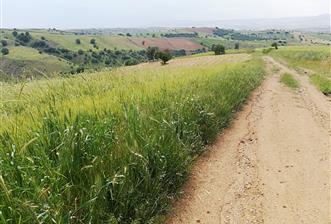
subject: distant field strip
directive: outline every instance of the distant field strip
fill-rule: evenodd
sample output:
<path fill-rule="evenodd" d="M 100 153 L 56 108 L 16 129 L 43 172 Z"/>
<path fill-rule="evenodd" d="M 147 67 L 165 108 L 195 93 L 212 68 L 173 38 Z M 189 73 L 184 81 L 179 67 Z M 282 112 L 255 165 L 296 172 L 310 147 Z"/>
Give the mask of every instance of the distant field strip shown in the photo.
<path fill-rule="evenodd" d="M 220 130 L 227 126 L 235 111 L 239 110 L 244 101 L 261 82 L 264 76 L 263 61 L 244 55 L 207 56 L 200 58 L 187 58 L 171 61 L 169 65 L 163 66 L 157 63 L 122 68 L 67 78 L 61 78 L 4 86 L 1 101 L 0 156 L 0 223 L 151 223 L 159 221 L 159 215 L 168 209 L 169 201 L 177 192 L 187 177 L 192 160 L 203 151 L 206 144 L 213 142 Z"/>
<path fill-rule="evenodd" d="M 329 46 L 293 46 L 291 47 L 283 47 L 273 51 L 271 53 L 272 56 L 282 59 L 289 63 L 289 65 L 296 68 L 300 67 L 310 69 L 316 71 L 314 72 L 322 73 L 326 74 L 331 77 L 331 73 L 330 69 L 331 63 L 331 54 Z"/>
<path fill-rule="evenodd" d="M 283 47 L 277 50 L 273 50 L 270 54 L 274 57 L 281 60 L 285 61 L 290 66 L 297 69 L 307 69 L 311 70 L 313 74 L 310 74 L 310 78 L 312 83 L 326 95 L 331 95 L 331 51 L 330 47 L 325 45 L 324 46 L 303 46 Z"/>

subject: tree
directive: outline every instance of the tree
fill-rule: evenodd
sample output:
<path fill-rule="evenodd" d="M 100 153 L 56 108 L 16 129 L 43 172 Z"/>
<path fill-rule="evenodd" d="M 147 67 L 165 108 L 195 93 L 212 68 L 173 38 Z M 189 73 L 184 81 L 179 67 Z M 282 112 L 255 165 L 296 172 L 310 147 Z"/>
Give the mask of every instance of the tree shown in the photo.
<path fill-rule="evenodd" d="M 133 36 L 129 33 L 127 33 L 126 36 L 131 37 Z"/>
<path fill-rule="evenodd" d="M 239 46 L 239 42 L 235 43 L 235 49 L 237 49 L 238 51 L 240 44 Z"/>
<path fill-rule="evenodd" d="M 18 34 L 18 33 L 15 29 L 12 33 L 12 34 L 15 38 Z"/>
<path fill-rule="evenodd" d="M 9 49 L 7 48 L 2 48 L 1 52 L 4 56 L 5 55 L 9 54 Z"/>
<path fill-rule="evenodd" d="M 156 54 L 159 50 L 159 48 L 157 47 L 148 47 L 146 53 L 147 57 L 149 61 L 154 61 L 156 58 Z"/>
<path fill-rule="evenodd" d="M 161 59 L 162 63 L 161 61 L 162 65 L 166 65 L 168 61 L 170 61 L 172 58 L 172 56 L 169 50 L 164 50 L 166 51 L 160 51 L 156 53 L 156 57 L 157 59 Z"/>
<path fill-rule="evenodd" d="M 275 42 L 270 45 L 275 48 L 277 50 L 278 49 L 278 45 L 277 42 Z"/>
<path fill-rule="evenodd" d="M 78 43 L 78 45 L 82 43 L 81 42 L 80 39 L 76 39 L 75 41 L 77 45 Z"/>
<path fill-rule="evenodd" d="M 1 40 L 1 43 L 3 47 L 7 46 L 8 44 L 9 43 L 5 40 Z"/>
<path fill-rule="evenodd" d="M 212 47 L 212 51 L 216 52 L 215 53 L 215 55 L 218 55 L 225 54 L 225 47 L 223 45 L 217 44 L 218 45 L 213 45 Z"/>
<path fill-rule="evenodd" d="M 95 39 L 91 39 L 90 42 L 91 44 L 96 45 L 96 40 Z"/>

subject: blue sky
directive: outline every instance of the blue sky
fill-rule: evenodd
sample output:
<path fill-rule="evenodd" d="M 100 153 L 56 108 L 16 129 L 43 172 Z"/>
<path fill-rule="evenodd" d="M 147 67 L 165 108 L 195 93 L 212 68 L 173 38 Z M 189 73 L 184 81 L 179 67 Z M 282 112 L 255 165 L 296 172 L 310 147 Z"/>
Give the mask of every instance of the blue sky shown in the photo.
<path fill-rule="evenodd" d="M 51 27 L 62 28 L 82 28 L 131 27 L 164 26 L 174 25 L 175 26 L 182 21 L 192 21 L 193 26 L 195 21 L 204 21 L 234 19 L 263 18 L 293 17 L 318 15 L 330 12 L 329 0 L 166 0 L 162 1 L 158 0 L 72 0 L 0 0 L 2 3 L 2 21 L 3 27 L 15 28 L 47 28 Z"/>

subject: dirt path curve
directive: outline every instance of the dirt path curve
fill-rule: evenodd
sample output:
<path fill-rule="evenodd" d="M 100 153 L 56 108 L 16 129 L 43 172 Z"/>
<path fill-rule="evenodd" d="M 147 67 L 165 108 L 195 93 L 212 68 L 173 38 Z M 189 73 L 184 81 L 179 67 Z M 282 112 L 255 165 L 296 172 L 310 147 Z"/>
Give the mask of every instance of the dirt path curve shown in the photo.
<path fill-rule="evenodd" d="M 173 212 L 167 220 L 167 224 L 189 224 L 193 223 L 216 224 L 244 224 L 249 223 L 284 224 L 297 224 L 308 223 L 325 224 L 330 223 L 330 120 L 330 105 L 327 99 L 309 83 L 307 78 L 298 74 L 269 57 L 264 57 L 269 75 L 260 88 L 254 92 L 249 102 L 238 115 L 231 127 L 220 136 L 213 148 L 199 159 L 193 169 L 192 174 L 184 190 L 182 198 L 175 204 Z M 284 72 L 291 72 L 300 82 L 300 90 L 295 91 L 291 90 L 278 81 Z"/>

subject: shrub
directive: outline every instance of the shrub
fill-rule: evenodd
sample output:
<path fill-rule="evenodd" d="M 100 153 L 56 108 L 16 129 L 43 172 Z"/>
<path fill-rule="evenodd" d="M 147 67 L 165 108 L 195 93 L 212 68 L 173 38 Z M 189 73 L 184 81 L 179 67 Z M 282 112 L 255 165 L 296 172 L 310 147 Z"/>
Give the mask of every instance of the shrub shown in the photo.
<path fill-rule="evenodd" d="M 96 40 L 95 39 L 91 39 L 90 42 L 90 44 L 95 45 L 96 45 Z"/>
<path fill-rule="evenodd" d="M 240 46 L 238 41 L 236 44 L 235 42 L 235 49 L 239 49 Z"/>
<path fill-rule="evenodd" d="M 1 40 L 1 43 L 3 47 L 6 47 L 8 44 L 9 43 L 5 40 Z"/>
<path fill-rule="evenodd" d="M 9 54 L 9 49 L 7 48 L 2 48 L 1 51 L 2 55 L 6 55 Z"/>
<path fill-rule="evenodd" d="M 125 61 L 125 66 L 130 66 L 139 64 L 139 61 L 137 59 L 131 58 Z"/>
<path fill-rule="evenodd" d="M 48 44 L 43 40 L 36 40 L 36 42 L 35 40 L 31 46 L 34 48 L 44 48 L 48 47 Z"/>
<path fill-rule="evenodd" d="M 18 34 L 18 33 L 15 29 L 12 33 L 12 34 L 15 38 Z"/>
<path fill-rule="evenodd" d="M 80 39 L 76 39 L 75 42 L 75 43 L 79 45 L 80 43 L 81 45 L 81 43 Z"/>
<path fill-rule="evenodd" d="M 270 45 L 275 48 L 277 50 L 278 49 L 278 45 L 277 42 L 275 42 Z"/>
<path fill-rule="evenodd" d="M 79 67 L 76 69 L 76 73 L 80 73 L 84 72 L 85 68 L 84 70 L 84 67 Z"/>

